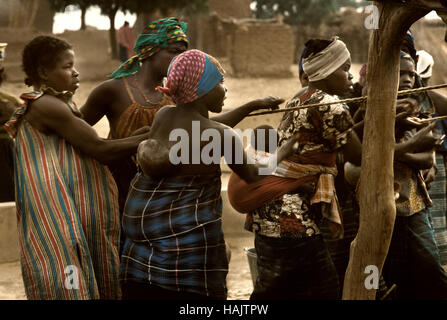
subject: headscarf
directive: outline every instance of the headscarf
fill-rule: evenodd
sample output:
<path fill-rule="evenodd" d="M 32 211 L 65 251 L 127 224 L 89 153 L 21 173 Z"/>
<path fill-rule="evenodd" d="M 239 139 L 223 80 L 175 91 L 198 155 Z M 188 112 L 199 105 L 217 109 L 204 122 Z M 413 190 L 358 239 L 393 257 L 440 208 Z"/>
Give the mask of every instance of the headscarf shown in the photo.
<path fill-rule="evenodd" d="M 432 56 L 427 52 L 423 50 L 418 50 L 420 51 L 417 51 L 418 60 L 417 65 L 417 74 L 422 78 L 430 78 L 432 75 L 432 69 L 434 64 L 434 60 Z"/>
<path fill-rule="evenodd" d="M 153 55 L 161 50 L 161 48 L 167 48 L 169 44 L 182 41 L 188 43 L 186 34 L 187 28 L 187 22 L 180 22 L 175 18 L 164 18 L 152 22 L 147 26 L 139 36 L 136 42 L 134 49 L 136 55 L 130 58 L 111 74 L 111 77 L 116 79 L 134 74 L 139 71 L 141 65 L 141 61 Z"/>
<path fill-rule="evenodd" d="M 350 53 L 345 44 L 345 43 L 338 39 L 338 37 L 334 37 L 331 42 L 326 48 L 319 52 L 311 55 L 303 59 L 303 67 L 304 71 L 308 76 L 310 81 L 318 81 L 326 78 L 335 71 L 343 65 L 350 56 Z"/>
<path fill-rule="evenodd" d="M 412 57 L 409 53 L 406 52 L 401 50 L 400 53 L 400 57 L 401 59 L 405 59 L 409 60 L 414 63 L 414 61 Z"/>
<path fill-rule="evenodd" d="M 223 79 L 224 71 L 218 61 L 213 57 L 197 49 L 193 49 L 184 52 L 173 59 L 168 70 L 167 81 L 165 87 L 157 87 L 156 90 L 160 91 L 169 96 L 176 103 L 186 103 L 191 102 L 203 96 L 210 91 Z"/>
<path fill-rule="evenodd" d="M 415 40 L 415 39 L 413 34 L 410 28 L 404 36 L 403 45 L 407 50 L 406 53 L 407 51 L 415 62 L 417 57 L 416 55 Z"/>

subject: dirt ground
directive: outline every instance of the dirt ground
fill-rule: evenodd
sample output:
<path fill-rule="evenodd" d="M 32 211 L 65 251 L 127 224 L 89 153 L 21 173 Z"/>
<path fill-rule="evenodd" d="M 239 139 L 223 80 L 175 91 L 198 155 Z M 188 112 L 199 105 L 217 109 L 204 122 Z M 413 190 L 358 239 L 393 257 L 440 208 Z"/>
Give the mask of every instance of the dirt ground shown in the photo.
<path fill-rule="evenodd" d="M 228 295 L 228 300 L 248 300 L 253 288 L 251 276 L 247 257 L 243 248 L 249 248 L 253 247 L 253 235 L 248 232 L 244 233 L 226 235 L 226 241 L 232 252 L 227 279 Z M 0 264 L 0 300 L 26 300 L 21 272 L 20 261 L 5 263 Z"/>

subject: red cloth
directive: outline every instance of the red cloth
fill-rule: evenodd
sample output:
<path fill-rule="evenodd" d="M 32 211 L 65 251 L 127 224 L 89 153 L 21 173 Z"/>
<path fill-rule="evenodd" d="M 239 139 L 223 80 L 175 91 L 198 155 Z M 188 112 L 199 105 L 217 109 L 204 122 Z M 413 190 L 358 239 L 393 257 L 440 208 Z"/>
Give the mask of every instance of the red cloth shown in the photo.
<path fill-rule="evenodd" d="M 241 213 L 247 213 L 256 209 L 266 203 L 276 199 L 280 199 L 283 195 L 296 189 L 302 184 L 306 182 L 317 182 L 319 176 L 311 175 L 298 179 L 293 179 L 274 176 L 268 176 L 256 182 L 248 184 L 234 172 L 230 176 L 228 184 L 228 196 L 230 203 L 234 209 Z M 325 166 L 335 166 L 335 154 L 319 153 L 315 153 L 304 156 L 293 155 L 288 160 L 304 164 L 317 164 Z"/>

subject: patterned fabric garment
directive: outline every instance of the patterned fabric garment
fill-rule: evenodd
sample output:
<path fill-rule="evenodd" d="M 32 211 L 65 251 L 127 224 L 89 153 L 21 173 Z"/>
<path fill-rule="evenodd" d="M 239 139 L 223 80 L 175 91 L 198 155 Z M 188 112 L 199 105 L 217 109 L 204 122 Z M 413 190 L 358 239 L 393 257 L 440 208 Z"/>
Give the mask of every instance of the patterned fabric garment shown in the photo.
<path fill-rule="evenodd" d="M 78 151 L 64 139 L 54 134 L 44 134 L 33 127 L 23 116 L 32 101 L 42 96 L 42 91 L 20 96 L 27 102 L 18 109 L 6 127 L 9 133 L 16 138 L 15 167 L 16 200 L 21 256 L 22 273 L 27 299 L 120 299 L 118 242 L 120 233 L 117 189 L 112 176 L 106 167 Z"/>
<path fill-rule="evenodd" d="M 145 28 L 138 38 L 134 48 L 134 50 L 137 54 L 130 58 L 111 74 L 111 77 L 116 79 L 134 74 L 140 69 L 142 61 L 159 52 L 163 48 L 167 48 L 171 44 L 177 42 L 188 42 L 186 34 L 187 28 L 187 23 L 183 22 L 179 22 L 176 18 L 164 18 L 152 22 Z"/>
<path fill-rule="evenodd" d="M 429 195 L 433 202 L 433 207 L 429 208 L 429 212 L 431 219 L 436 243 L 439 250 L 439 253 L 442 265 L 447 265 L 447 239 L 446 216 L 447 209 L 446 194 L 446 174 L 443 154 L 438 153 L 436 156 L 436 160 L 437 172 L 434 180 L 431 184 L 431 188 L 429 190 Z"/>
<path fill-rule="evenodd" d="M 150 178 L 138 173 L 132 182 L 123 217 L 123 229 L 125 240 L 120 269 L 120 280 L 124 282 L 129 281 L 145 283 L 174 291 L 190 292 L 222 299 L 226 299 L 226 276 L 228 272 L 228 263 L 222 226 L 222 201 L 220 195 L 221 183 L 219 174 L 196 176 L 184 176 L 159 179 Z"/>
<path fill-rule="evenodd" d="M 445 139 L 440 147 L 438 147 L 436 151 L 436 162 L 437 172 L 428 194 L 433 201 L 433 207 L 429 209 L 429 213 L 432 219 L 436 243 L 439 250 L 442 265 L 447 264 L 447 211 L 447 190 L 445 166 L 445 158 L 447 154 L 447 142 Z M 423 92 L 418 95 L 418 99 L 421 103 L 420 111 L 429 114 L 431 113 L 433 117 L 439 116 L 435 109 L 432 101 L 426 92 Z M 440 134 L 445 134 L 447 131 L 447 121 L 444 119 L 436 122 L 437 128 Z M 420 77 L 417 75 L 415 87 L 422 87 L 423 85 Z"/>
<path fill-rule="evenodd" d="M 181 103 L 186 103 L 191 102 L 203 96 L 214 88 L 223 78 L 224 70 L 216 59 L 209 55 L 199 50 L 194 49 L 182 53 L 174 58 L 168 70 L 167 82 L 165 87 L 157 87 L 156 89 L 169 96 L 176 104 Z"/>
<path fill-rule="evenodd" d="M 129 84 L 127 78 L 122 78 L 125 87 L 129 97 L 132 103 L 125 110 L 121 115 L 116 126 L 116 130 L 110 131 L 109 138 L 114 139 L 128 138 L 134 131 L 148 125 L 152 125 L 156 113 L 164 106 L 169 105 L 173 105 L 173 102 L 168 97 L 164 97 L 158 104 L 149 106 L 139 104 L 135 99 L 130 90 Z"/>
<path fill-rule="evenodd" d="M 420 170 L 414 169 L 403 163 L 395 161 L 394 164 L 394 181 L 400 196 L 396 201 L 396 214 L 399 216 L 409 216 L 421 211 L 424 209 L 432 206 L 432 202 L 430 198 L 427 190 Z M 410 138 L 414 133 L 407 131 L 404 137 L 399 141 L 401 142 Z"/>
<path fill-rule="evenodd" d="M 302 156 L 317 153 L 326 153 L 328 158 L 335 157 L 334 152 L 347 142 L 347 136 L 353 124 L 352 119 L 346 106 L 342 104 L 334 104 L 327 106 L 297 110 L 285 113 L 278 128 L 279 140 L 279 146 L 296 133 L 299 132 L 299 147 L 297 154 Z M 291 192 L 284 195 L 281 199 L 269 202 L 252 212 L 252 221 L 246 221 L 251 225 L 251 229 L 261 235 L 272 237 L 286 237 L 299 238 L 312 236 L 320 233 L 316 220 L 321 218 L 321 211 L 319 206 L 311 206 L 310 202 L 312 196 Z M 329 95 L 319 90 L 308 90 L 295 101 L 291 100 L 288 105 L 321 103 L 337 101 L 337 97 Z"/>

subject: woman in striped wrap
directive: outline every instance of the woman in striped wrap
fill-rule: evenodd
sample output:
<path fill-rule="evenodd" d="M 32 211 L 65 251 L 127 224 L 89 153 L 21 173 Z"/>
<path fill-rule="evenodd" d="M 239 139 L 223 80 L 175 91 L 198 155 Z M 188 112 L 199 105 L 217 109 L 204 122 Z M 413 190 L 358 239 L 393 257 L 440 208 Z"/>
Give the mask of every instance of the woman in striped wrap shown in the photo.
<path fill-rule="evenodd" d="M 118 247 L 120 234 L 117 189 L 111 173 L 102 163 L 110 163 L 135 152 L 138 144 L 146 138 L 147 133 L 120 140 L 109 141 L 99 138 L 93 128 L 83 121 L 71 98 L 79 84 L 78 73 L 74 67 L 74 52 L 67 42 L 53 37 L 39 36 L 26 45 L 23 54 L 23 68 L 27 76 L 25 83 L 34 87 L 34 91 L 20 96 L 26 102 L 18 108 L 4 127 L 15 140 L 15 195 L 17 211 L 22 271 L 27 299 L 120 299 L 118 280 L 119 262 Z"/>

